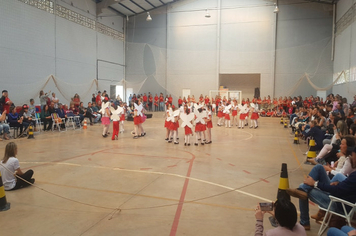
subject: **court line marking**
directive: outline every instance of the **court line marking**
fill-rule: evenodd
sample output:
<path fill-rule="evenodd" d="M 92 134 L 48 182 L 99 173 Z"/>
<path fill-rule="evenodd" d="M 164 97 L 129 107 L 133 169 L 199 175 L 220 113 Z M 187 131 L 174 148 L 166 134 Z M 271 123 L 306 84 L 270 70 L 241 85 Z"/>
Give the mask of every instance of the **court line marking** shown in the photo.
<path fill-rule="evenodd" d="M 140 170 L 126 169 L 116 167 L 94 166 L 83 165 L 68 163 L 54 162 L 56 163 L 50 162 L 19 162 L 22 164 L 33 164 L 35 163 L 51 165 L 65 165 L 77 167 L 86 167 L 93 168 L 110 170 L 119 171 L 130 172 L 139 173 L 150 174 L 163 175 L 181 178 L 186 179 L 186 178 L 194 181 L 199 182 L 218 187 L 230 190 L 232 190 L 235 192 L 251 197 L 267 202 L 272 202 L 272 200 L 255 195 L 244 191 L 240 190 L 227 186 L 204 180 L 192 177 L 189 177 L 177 174 L 161 172 L 151 171 Z"/>

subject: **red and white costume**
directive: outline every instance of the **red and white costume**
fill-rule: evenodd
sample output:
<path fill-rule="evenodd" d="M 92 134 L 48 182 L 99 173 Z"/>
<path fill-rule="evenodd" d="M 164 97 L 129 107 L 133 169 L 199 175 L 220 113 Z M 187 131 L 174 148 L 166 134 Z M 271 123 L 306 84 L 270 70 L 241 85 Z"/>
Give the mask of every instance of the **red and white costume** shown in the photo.
<path fill-rule="evenodd" d="M 257 121 L 259 117 L 259 112 L 258 105 L 256 104 L 251 103 L 251 112 L 252 112 L 250 120 L 251 120 L 251 124 L 250 128 L 253 128 L 253 124 L 255 129 L 258 127 L 258 121 Z"/>

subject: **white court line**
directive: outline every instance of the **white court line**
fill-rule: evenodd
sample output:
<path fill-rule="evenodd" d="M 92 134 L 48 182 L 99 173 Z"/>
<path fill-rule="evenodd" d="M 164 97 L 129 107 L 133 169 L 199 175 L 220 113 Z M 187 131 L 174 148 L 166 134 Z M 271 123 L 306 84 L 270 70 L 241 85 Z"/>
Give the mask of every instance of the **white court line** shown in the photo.
<path fill-rule="evenodd" d="M 151 171 L 126 169 L 119 168 L 115 168 L 100 166 L 91 166 L 75 164 L 70 163 L 56 162 L 57 163 L 49 162 L 19 162 L 22 164 L 40 164 L 61 165 L 66 165 L 80 167 L 87 167 L 92 168 L 105 169 L 117 171 L 121 171 L 132 172 L 150 174 L 162 175 L 178 177 L 180 178 L 187 179 L 207 184 L 219 187 L 237 192 L 242 194 L 248 196 L 267 202 L 271 202 L 273 201 L 244 191 L 238 190 L 234 188 L 226 186 L 212 182 L 204 180 L 191 177 L 189 177 L 177 174 L 161 172 L 155 172 Z"/>

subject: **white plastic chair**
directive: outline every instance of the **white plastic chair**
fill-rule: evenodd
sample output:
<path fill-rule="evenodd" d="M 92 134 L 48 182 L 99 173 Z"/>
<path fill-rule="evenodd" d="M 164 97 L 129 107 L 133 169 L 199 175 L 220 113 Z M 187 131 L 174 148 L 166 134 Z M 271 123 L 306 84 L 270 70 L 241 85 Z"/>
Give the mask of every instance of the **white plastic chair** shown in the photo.
<path fill-rule="evenodd" d="M 330 200 L 331 200 L 327 209 L 320 207 L 318 208 L 326 212 L 324 219 L 320 227 L 318 234 L 318 236 L 321 236 L 329 226 L 330 218 L 331 220 L 332 215 L 336 215 L 345 219 L 348 225 L 351 226 L 352 219 L 356 209 L 356 204 L 344 200 L 330 195 Z M 334 204 L 337 205 L 335 204 L 340 203 L 342 207 L 343 211 L 343 213 L 339 213 L 331 210 L 331 206 Z M 349 212 L 346 210 L 346 206 L 350 206 L 352 208 Z"/>

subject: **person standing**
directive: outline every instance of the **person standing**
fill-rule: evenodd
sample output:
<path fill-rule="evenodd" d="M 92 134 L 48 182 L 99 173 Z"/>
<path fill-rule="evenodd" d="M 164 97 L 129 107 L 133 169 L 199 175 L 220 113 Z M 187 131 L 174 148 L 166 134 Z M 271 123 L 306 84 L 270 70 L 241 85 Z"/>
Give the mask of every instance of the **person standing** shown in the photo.
<path fill-rule="evenodd" d="M 55 103 L 54 104 L 54 108 L 57 109 L 58 107 L 59 100 L 56 96 L 54 92 L 52 93 L 51 102 Z"/>
<path fill-rule="evenodd" d="M 9 114 L 10 110 L 10 106 L 13 104 L 11 100 L 8 97 L 8 92 L 7 90 L 3 90 L 2 93 L 2 97 L 0 99 L 0 103 L 2 106 L 2 111 L 6 111 L 7 114 Z"/>

